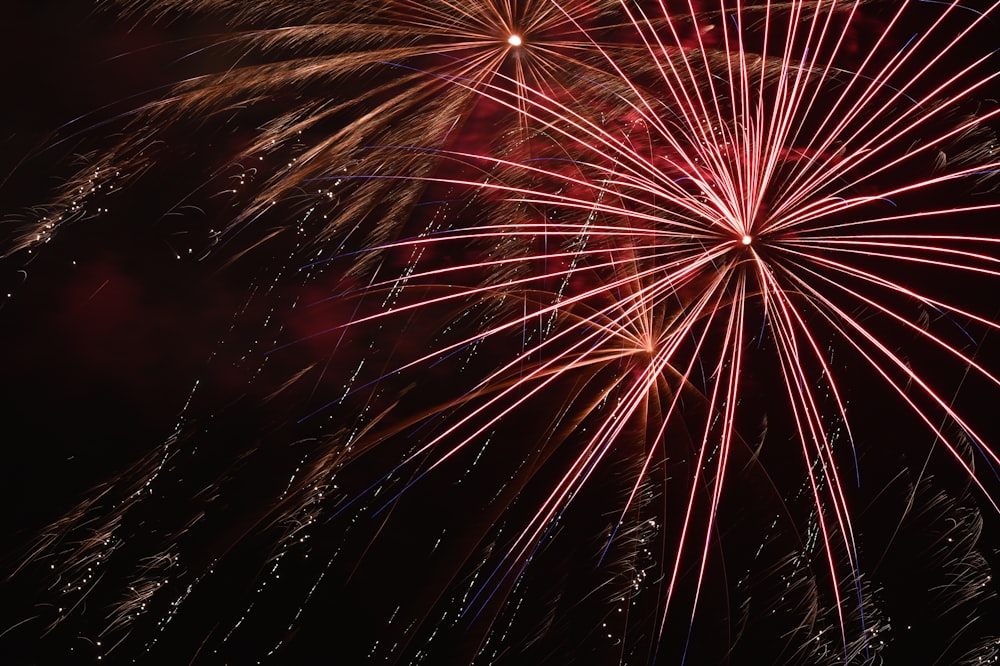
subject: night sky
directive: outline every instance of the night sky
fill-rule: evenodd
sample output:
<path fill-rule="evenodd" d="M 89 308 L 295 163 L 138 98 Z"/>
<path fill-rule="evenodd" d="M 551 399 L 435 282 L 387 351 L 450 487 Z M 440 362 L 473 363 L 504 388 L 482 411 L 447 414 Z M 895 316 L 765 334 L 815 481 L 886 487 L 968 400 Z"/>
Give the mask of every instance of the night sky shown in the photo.
<path fill-rule="evenodd" d="M 139 199 L 124 195 L 123 205 L 132 209 L 113 219 L 82 226 L 37 258 L 17 258 L 4 264 L 4 290 L 12 295 L 3 306 L 3 365 L 6 372 L 4 418 L 10 425 L 11 464 L 3 465 L 5 499 L 19 507 L 11 516 L 20 529 L 32 528 L 65 506 L 64 502 L 94 482 L 91 473 L 106 473 L 105 463 L 167 431 L 206 355 L 210 339 L 218 333 L 218 310 L 227 307 L 206 270 L 193 262 L 181 265 L 167 241 L 169 234 L 139 208 Z M 2 112 L 3 199 L 5 215 L 12 226 L 31 215 L 27 208 L 43 202 L 55 183 L 66 177 L 80 145 L 63 125 L 145 87 L 156 75 L 155 59 L 145 58 L 140 49 L 170 36 L 169 31 L 127 31 L 86 10 L 79 2 L 5 3 L 3 21 L 4 89 L 12 93 Z M 111 57 L 138 49 L 138 56 L 116 59 Z"/>
<path fill-rule="evenodd" d="M 302 417 L 324 402 L 347 367 L 330 362 L 331 336 L 313 336 L 347 317 L 348 306 L 325 298 L 344 284 L 332 278 L 301 283 L 277 270 L 290 254 L 278 241 L 231 263 L 224 251 L 207 254 L 205 227 L 225 218 L 229 208 L 209 197 L 183 215 L 166 215 L 242 136 L 238 127 L 204 142 L 177 140 L 155 173 L 106 198 L 109 213 L 72 224 L 39 250 L 0 259 L 0 366 L 2 373 L 0 488 L 4 511 L 2 572 L 15 571 L 45 528 L 116 479 L 130 479 L 130 466 L 156 453 L 173 434 L 195 453 L 177 460 L 177 486 L 132 518 L 137 553 L 160 520 L 170 523 L 204 510 L 207 518 L 177 545 L 195 572 L 211 557 L 219 558 L 228 574 L 207 584 L 161 642 L 148 647 L 168 602 L 161 601 L 110 663 L 248 663 L 268 651 L 269 614 L 256 611 L 242 637 L 216 646 L 218 617 L 238 617 L 251 603 L 274 604 L 274 624 L 284 623 L 316 576 L 315 561 L 292 564 L 286 592 L 265 576 L 271 545 L 266 519 L 273 498 L 311 440 L 327 433 Z M 882 392 L 856 392 L 854 417 L 866 434 L 860 454 L 862 486 L 849 489 L 865 551 L 863 568 L 891 647 L 881 655 L 886 664 L 949 663 L 961 653 L 990 655 L 1000 634 L 996 576 L 969 600 L 960 576 L 973 558 L 982 570 L 997 571 L 1000 523 L 982 496 L 933 444 L 899 404 L 881 403 Z M 216 65 L 211 55 L 193 55 L 187 37 L 222 29 L 205 23 L 116 22 L 110 14 L 91 14 L 84 1 L 12 0 L 0 8 L 0 217 L 4 244 L 74 169 L 74 157 L 96 136 L 121 129 L 114 118 L 167 83 Z M 472 499 L 467 507 L 448 476 L 470 461 L 457 461 L 389 517 L 368 517 L 349 539 L 345 516 L 324 517 L 333 533 L 317 536 L 313 560 L 345 550 L 325 572 L 324 582 L 272 663 L 360 663 L 379 639 L 392 641 L 383 624 L 396 603 L 416 616 L 442 612 L 439 594 L 462 568 L 464 546 L 490 530 Z M 712 565 L 731 574 L 706 585 L 706 618 L 692 644 L 707 663 L 800 663 L 795 652 L 771 653 L 785 626 L 771 616 L 801 613 L 803 606 L 785 606 L 780 571 L 761 572 L 753 594 L 740 588 L 734 568 L 752 564 L 761 539 L 751 507 L 781 505 L 753 469 L 771 464 L 778 486 L 798 488 L 780 447 L 767 446 L 759 459 L 745 452 L 735 478 L 729 522 L 722 526 L 731 555 L 718 554 Z M 525 635 L 525 646 L 499 658 L 502 663 L 618 663 L 615 651 L 598 639 L 605 610 L 593 590 L 592 562 L 578 553 L 596 551 L 609 517 L 601 492 L 619 493 L 630 460 L 623 452 L 619 467 L 580 500 L 581 514 L 568 518 L 562 543 L 540 554 L 529 600 L 551 599 L 509 626 Z M 92 663 L 104 650 L 92 644 L 111 596 L 88 599 L 77 615 L 46 634 L 55 601 L 45 559 L 0 580 L 0 662 L 5 664 Z M 992 441 L 1000 442 L 995 387 L 972 379 L 958 393 L 957 403 Z M 283 327 L 283 342 L 298 340 L 258 371 L 240 357 L 275 311 Z M 428 663 L 462 663 L 482 634 L 456 630 Z M 271 395 L 292 372 L 326 364 L 329 370 L 309 388 Z M 353 482 L 360 493 L 391 459 L 376 454 L 363 459 Z M 763 396 L 775 372 L 751 357 L 749 385 Z M 1000 335 L 979 340 L 983 365 L 1000 368 Z M 431 398 L 400 385 L 400 404 L 419 414 Z M 790 519 L 808 523 L 808 504 L 783 494 Z M 779 441 L 790 425 L 773 416 L 770 425 L 751 424 Z M 223 499 L 199 509 L 205 486 L 223 487 Z M 437 535 L 464 530 L 442 555 L 435 554 Z M 993 283 L 974 282 L 970 301 L 1000 301 L 984 293 Z M 516 450 L 521 433 L 513 426 L 497 436 Z M 768 556 L 788 564 L 779 551 L 788 535 L 780 534 Z M 443 369 L 426 377 L 436 387 L 452 380 Z M 985 484 L 1000 497 L 996 474 L 985 472 Z M 423 331 L 417 326 L 394 343 L 402 346 Z M 432 620 L 414 640 L 432 642 Z M 287 305 L 298 301 L 320 304 L 303 312 Z M 436 556 L 405 557 L 423 547 Z M 487 604 L 487 611 L 506 622 L 504 612 Z M 563 597 L 576 600 L 567 611 L 558 605 Z M 827 583 L 826 572 L 816 576 L 818 590 Z M 201 653 L 201 640 L 219 651 Z"/>

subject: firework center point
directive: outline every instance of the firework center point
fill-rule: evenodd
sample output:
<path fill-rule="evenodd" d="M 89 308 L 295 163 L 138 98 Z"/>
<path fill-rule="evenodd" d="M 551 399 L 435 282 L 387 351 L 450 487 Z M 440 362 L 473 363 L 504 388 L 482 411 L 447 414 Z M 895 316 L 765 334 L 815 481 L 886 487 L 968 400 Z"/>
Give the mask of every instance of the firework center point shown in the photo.
<path fill-rule="evenodd" d="M 511 34 L 507 40 L 508 44 L 514 47 L 518 47 L 522 45 L 523 41 L 521 37 L 515 34 Z"/>
<path fill-rule="evenodd" d="M 742 245 L 747 246 L 751 245 L 751 244 L 753 240 L 751 236 L 749 235 L 743 235 L 741 239 L 741 241 Z"/>

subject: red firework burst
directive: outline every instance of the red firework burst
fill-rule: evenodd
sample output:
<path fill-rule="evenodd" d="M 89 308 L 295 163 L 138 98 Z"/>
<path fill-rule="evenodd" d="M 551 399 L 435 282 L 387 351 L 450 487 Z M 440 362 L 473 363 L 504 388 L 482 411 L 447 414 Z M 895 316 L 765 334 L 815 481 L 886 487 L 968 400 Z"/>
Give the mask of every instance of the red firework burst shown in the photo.
<path fill-rule="evenodd" d="M 132 655 L 304 655 L 310 607 L 356 596 L 378 630 L 347 624 L 338 634 L 360 658 L 486 662 L 588 655 L 624 663 L 737 659 L 743 627 L 767 627 L 775 609 L 792 609 L 773 659 L 794 663 L 862 663 L 888 651 L 877 636 L 893 627 L 870 586 L 858 486 L 874 430 L 862 401 L 872 400 L 935 443 L 994 511 L 990 423 L 953 396 L 966 381 L 995 396 L 1000 379 L 979 345 L 998 328 L 993 293 L 998 276 L 996 103 L 987 101 L 1000 75 L 988 36 L 1000 3 L 976 10 L 954 3 L 593 1 L 330 3 L 286 0 L 263 5 L 204 0 L 138 0 L 114 3 L 142 16 L 219 15 L 235 28 L 212 47 L 257 60 L 188 81 L 131 114 L 128 131 L 84 168 L 14 247 L 35 247 L 71 221 L 101 210 L 101 191 L 157 168 L 159 144 L 213 117 L 242 133 L 205 186 L 234 175 L 234 207 L 223 210 L 204 254 L 270 254 L 214 363 L 238 366 L 247 379 L 199 383 L 174 435 L 53 527 L 31 557 L 52 562 L 60 602 L 50 627 L 79 626 Z M 219 611 L 208 629 L 190 608 L 201 604 Z M 719 642 L 710 623 L 719 616 L 736 630 Z M 231 442 L 221 422 L 255 423 Z M 783 585 L 765 612 L 749 607 Z M 85 598 L 101 608 L 99 620 L 83 607 Z M 599 628 L 578 644 L 578 627 Z"/>

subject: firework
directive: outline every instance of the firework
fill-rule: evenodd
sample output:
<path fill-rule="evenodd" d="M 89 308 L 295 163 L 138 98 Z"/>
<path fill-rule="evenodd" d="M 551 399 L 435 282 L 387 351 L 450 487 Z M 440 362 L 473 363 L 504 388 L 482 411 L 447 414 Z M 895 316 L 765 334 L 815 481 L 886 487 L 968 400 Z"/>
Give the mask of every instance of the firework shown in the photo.
<path fill-rule="evenodd" d="M 324 643 L 323 610 L 343 604 L 357 610 L 355 619 L 329 630 L 351 658 L 468 662 L 588 658 L 615 663 L 724 660 L 740 653 L 758 630 L 780 638 L 773 659 L 793 663 L 859 663 L 892 653 L 885 638 L 900 630 L 873 588 L 860 489 L 872 418 L 858 402 L 876 384 L 880 408 L 933 445 L 994 512 L 990 423 L 953 394 L 967 384 L 995 396 L 1000 380 L 980 349 L 997 327 L 991 294 L 998 276 L 995 183 L 1000 154 L 992 129 L 1000 110 L 984 102 L 1000 76 L 993 52 L 973 49 L 998 12 L 945 3 L 752 3 L 721 8 L 685 3 L 387 3 L 382 9 L 287 2 L 259 9 L 208 1 L 122 3 L 140 14 L 217 13 L 238 28 L 224 44 L 268 60 L 188 82 L 135 114 L 135 130 L 80 174 L 29 237 L 38 240 L 88 209 L 103 174 L 154 170 L 153 139 L 196 116 L 238 107 L 279 109 L 231 160 L 261 164 L 215 239 L 278 249 L 282 264 L 261 270 L 243 307 L 230 334 L 210 367 L 237 362 L 253 390 L 228 410 L 214 407 L 224 389 L 198 387 L 173 436 L 56 524 L 30 558 L 52 564 L 62 602 L 49 621 L 56 632 L 81 625 L 101 638 L 101 652 L 216 658 L 303 657 Z M 969 577 L 940 598 L 941 613 L 976 612 L 989 567 L 974 551 L 979 519 L 917 479 L 908 494 L 934 525 L 951 516 L 952 558 Z M 983 657 L 995 649 L 984 630 L 937 652 L 948 659 Z M 274 219 L 301 236 L 289 249 L 254 228 Z M 245 418 L 241 439 L 232 443 L 226 430 Z M 211 628 L 195 608 L 212 607 Z M 87 600 L 102 619 L 77 609 Z"/>
<path fill-rule="evenodd" d="M 163 21 L 188 16 L 223 16 L 233 31 L 196 44 L 185 57 L 193 60 L 207 51 L 233 59 L 235 65 L 218 73 L 195 75 L 177 84 L 164 96 L 123 114 L 130 119 L 121 140 L 86 157 L 86 166 L 67 182 L 38 224 L 27 226 L 18 245 L 25 248 L 45 241 L 65 223 L 101 213 L 101 193 L 120 189 L 164 158 L 158 149 L 168 142 L 175 154 L 206 124 L 228 127 L 226 155 L 199 190 L 230 194 L 236 202 L 230 221 L 209 231 L 201 246 L 188 251 L 201 253 L 218 242 L 230 243 L 275 205 L 284 207 L 270 218 L 302 219 L 302 212 L 323 208 L 310 231 L 310 243 L 321 247 L 349 241 L 367 247 L 392 238 L 426 190 L 419 181 L 389 183 L 373 178 L 335 181 L 330 175 L 372 176 L 391 171 L 426 177 L 439 162 L 433 151 L 409 152 L 391 148 L 400 145 L 430 148 L 482 145 L 496 132 L 517 131 L 519 116 L 485 102 L 478 90 L 507 80 L 513 85 L 543 86 L 551 78 L 585 73 L 590 52 L 576 25 L 587 25 L 599 32 L 614 29 L 611 0 L 556 6 L 541 0 L 521 3 L 482 1 L 461 8 L 450 2 L 394 2 L 373 10 L 368 2 L 339 2 L 335 8 L 297 3 L 268 8 L 235 8 L 228 2 L 117 2 L 127 14 L 151 15 Z M 261 240 L 259 233 L 243 243 L 248 247 Z M 192 198 L 181 192 L 180 209 Z"/>

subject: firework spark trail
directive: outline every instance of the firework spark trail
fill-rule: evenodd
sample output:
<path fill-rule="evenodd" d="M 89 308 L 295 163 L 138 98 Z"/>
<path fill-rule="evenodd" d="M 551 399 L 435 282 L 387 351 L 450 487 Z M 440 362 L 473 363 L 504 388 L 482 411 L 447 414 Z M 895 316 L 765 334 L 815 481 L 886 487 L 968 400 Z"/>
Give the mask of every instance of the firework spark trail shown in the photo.
<path fill-rule="evenodd" d="M 1000 464 L 1000 459 L 981 435 L 961 418 L 943 398 L 917 374 L 906 363 L 898 354 L 890 350 L 873 334 L 864 327 L 853 317 L 839 308 L 814 287 L 794 273 L 790 278 L 794 280 L 826 307 L 841 321 L 873 346 L 888 361 L 904 373 L 908 380 L 922 389 L 927 397 L 937 404 L 944 414 L 969 435 L 987 460 Z M 969 464 L 964 460 L 956 443 L 931 422 L 914 400 L 907 396 L 902 386 L 888 375 L 881 364 L 860 347 L 853 335 L 828 315 L 824 315 L 829 323 L 837 328 L 864 357 L 870 364 L 915 411 L 941 441 L 956 460 L 969 474 L 995 509 L 1000 510 Z M 960 358 L 966 367 L 974 369 L 993 384 L 1000 384 L 1000 378 L 937 337 L 916 328 L 919 333 L 941 348 Z M 840 285 L 808 268 L 802 267 L 805 272 L 849 293 L 870 306 L 888 314 L 894 319 L 914 328 L 900 316 L 877 302 Z M 924 301 L 917 293 L 913 297 Z"/>
<path fill-rule="evenodd" d="M 529 527 L 511 548 L 506 558 L 515 562 L 524 561 L 531 544 L 537 540 L 557 513 L 565 509 L 565 505 L 576 489 L 580 487 L 595 467 L 598 460 L 616 439 L 625 421 L 639 406 L 641 400 L 645 399 L 648 387 L 641 384 L 629 391 L 634 397 L 624 401 L 628 407 L 622 412 L 615 410 L 614 415 L 607 420 L 578 459 L 560 485 L 564 490 L 556 489 L 546 502 L 547 510 L 543 508 L 544 513 L 537 514 L 533 522 L 536 526 L 533 530 Z M 435 468 L 474 440 L 477 434 L 482 434 L 492 424 L 504 417 L 513 409 L 540 390 L 541 386 L 529 390 L 525 386 L 537 375 L 548 375 L 547 367 L 553 361 L 549 361 L 529 375 L 518 379 L 516 383 L 504 390 L 500 396 L 492 400 L 471 414 L 467 419 L 492 407 L 494 403 L 507 394 L 517 395 L 518 399 L 511 407 L 495 412 L 488 423 L 480 427 L 477 431 L 443 453 L 437 455 L 434 462 L 423 474 Z M 634 299 L 637 305 L 629 307 L 641 307 L 647 311 L 659 298 L 653 294 L 668 294 L 678 289 L 685 275 L 696 273 L 700 267 L 719 258 L 722 253 L 715 255 L 699 253 L 696 262 L 686 266 L 676 274 L 669 271 L 670 264 L 658 264 L 650 274 L 666 274 L 653 291 L 647 288 L 637 290 Z M 691 326 L 706 313 L 717 309 L 706 307 L 710 299 L 718 305 L 722 297 L 721 291 L 713 297 L 711 294 L 720 290 L 712 289 L 703 297 L 702 304 L 696 307 L 694 315 L 689 315 L 689 323 L 679 327 L 677 332 L 672 334 L 673 341 L 666 346 L 666 352 L 659 351 L 660 357 L 652 370 L 644 371 L 644 376 L 656 377 L 671 363 L 673 353 L 687 336 Z M 550 381 L 567 370 L 595 361 L 587 360 L 586 355 L 576 356 L 565 352 L 560 356 L 555 358 L 560 362 L 560 368 L 545 383 Z M 547 307 L 539 313 L 557 309 L 564 309 L 576 300 L 589 298 L 615 288 L 615 284 L 602 284 L 599 288 Z M 416 459 L 443 441 L 461 426 L 460 421 L 409 457 L 403 464 Z M 414 244 L 460 239 L 475 232 L 458 230 L 438 238 L 413 240 Z M 508 365 L 481 382 L 480 387 L 484 389 L 497 385 L 499 379 L 517 363 L 516 359 Z M 453 266 L 422 273 L 408 273 L 408 280 L 460 270 L 473 265 Z M 573 330 L 578 325 L 574 325 L 541 344 L 535 351 L 542 352 L 546 346 Z M 536 313 L 532 312 L 519 319 L 505 323 L 504 326 L 522 326 L 535 317 Z M 574 344 L 573 348 L 580 346 L 603 331 L 604 327 L 600 327 L 578 343 Z M 443 298 L 468 297 L 479 290 L 467 290 Z M 641 273 L 637 275 L 626 274 L 626 281 L 641 279 L 648 274 Z M 379 318 L 396 314 L 396 311 L 375 314 L 371 318 Z M 598 226 L 587 231 L 608 233 L 609 229 Z M 580 323 L 592 329 L 594 325 L 592 317 Z M 631 243 L 627 246 L 631 251 L 642 250 L 642 246 Z M 481 235 L 488 237 L 498 233 L 490 230 L 484 230 Z M 425 307 L 429 301 L 423 301 L 407 307 Z M 618 310 L 624 305 L 620 302 L 609 306 Z M 479 335 L 484 337 L 497 331 L 487 331 Z M 460 346 L 468 343 L 472 340 L 465 340 L 455 344 Z M 559 273 L 546 273 L 545 278 L 553 277 Z M 498 263 L 520 260 L 502 259 Z M 607 266 L 597 265 L 589 268 L 599 269 Z M 718 503 L 718 488 L 713 502 Z M 610 424 L 614 422 L 619 424 L 613 428 Z M 517 283 L 510 283 L 503 286 L 508 287 Z M 676 406 L 676 402 L 671 408 L 671 413 Z M 549 258 L 560 256 L 550 254 Z M 621 252 L 622 248 L 618 246 L 617 251 Z M 596 362 L 603 362 L 600 357 Z M 585 254 L 594 251 L 586 250 Z M 528 260 L 536 259 L 529 256 Z M 697 484 L 697 474 L 694 482 Z M 623 316 L 628 317 L 627 311 Z M 382 285 L 387 287 L 388 283 Z"/>
<path fill-rule="evenodd" d="M 711 318 L 715 308 L 707 307 L 711 303 L 717 304 L 721 296 L 720 284 L 701 295 L 701 302 L 685 315 L 686 323 L 680 324 L 667 340 L 658 341 L 663 345 L 657 350 L 653 361 L 643 370 L 640 378 L 626 390 L 625 396 L 620 402 L 625 407 L 616 407 L 611 415 L 600 424 L 597 431 L 551 493 L 545 500 L 529 524 L 508 551 L 504 559 L 512 562 L 503 576 L 513 575 L 515 566 L 526 567 L 529 559 L 528 554 L 540 540 L 547 527 L 567 506 L 574 494 L 582 486 L 623 430 L 629 418 L 634 415 L 648 398 L 655 383 L 671 365 L 674 354 L 690 333 L 695 322 L 705 316 Z M 620 513 L 625 513 L 638 491 L 640 480 L 633 487 L 628 501 Z M 656 440 L 654 440 L 643 468 L 647 469 L 656 451 Z M 667 413 L 673 413 L 681 392 L 677 390 Z M 706 326 L 699 342 L 699 347 L 703 344 L 705 333 L 709 330 Z"/>
<path fill-rule="evenodd" d="M 812 155 L 831 154 L 829 158 L 816 165 L 804 163 L 802 169 L 815 168 L 813 179 L 800 186 L 797 181 L 806 174 L 801 171 L 787 181 L 786 192 L 798 185 L 801 195 L 788 197 L 787 204 L 790 208 L 804 197 L 814 192 L 818 181 L 828 179 L 825 170 L 832 165 L 832 155 L 830 149 L 836 141 L 851 142 L 861 136 L 865 130 L 883 117 L 885 109 L 896 103 L 935 65 L 940 64 L 950 51 L 963 43 L 963 38 L 979 23 L 986 20 L 998 5 L 994 4 L 926 63 L 918 73 L 905 79 L 882 106 L 871 108 L 878 94 L 904 65 L 912 54 L 920 53 L 919 47 L 943 22 L 945 15 L 941 15 L 931 28 L 926 31 L 917 42 L 909 46 L 906 54 L 880 68 L 876 76 L 868 80 L 868 88 L 856 100 L 849 97 L 856 82 L 865 81 L 860 74 L 874 58 L 885 37 L 906 8 L 904 3 L 890 22 L 889 27 L 879 39 L 858 71 L 849 80 L 848 86 L 835 101 L 833 108 L 823 121 L 805 149 Z M 877 155 L 890 144 L 879 140 L 893 136 L 892 132 L 912 115 L 920 113 L 913 123 L 900 129 L 900 133 L 917 129 L 920 125 L 933 119 L 938 111 L 948 107 L 942 104 L 937 110 L 925 108 L 946 93 L 955 98 L 967 97 L 999 75 L 995 72 L 975 81 L 966 88 L 958 91 L 949 89 L 963 77 L 990 60 L 994 54 L 987 54 L 967 66 L 939 85 L 919 100 L 911 100 L 908 110 L 890 119 L 887 125 L 853 151 L 854 162 L 846 161 L 840 165 L 843 173 Z M 827 129 L 826 124 L 840 109 L 841 104 L 850 102 L 851 106 L 836 126 Z M 945 135 L 929 141 L 924 140 L 922 148 L 930 147 L 962 130 L 957 129 Z M 848 135 L 846 130 L 866 111 L 873 112 Z M 887 169 L 916 153 L 910 152 L 880 167 L 879 171 Z M 825 137 L 824 142 L 817 146 L 811 145 L 815 137 Z M 946 14 L 959 3 L 949 3 Z M 978 121 L 985 122 L 995 111 Z"/>
<path fill-rule="evenodd" d="M 369 3 L 353 0 L 335 4 L 290 2 L 240 5 L 220 0 L 105 0 L 105 4 L 126 14 L 168 21 L 180 16 L 223 17 L 235 29 L 187 55 L 233 52 L 238 64 L 222 72 L 192 77 L 176 85 L 168 95 L 123 115 L 131 118 L 128 132 L 109 149 L 100 150 L 76 176 L 67 182 L 37 225 L 27 227 L 14 250 L 47 242 L 64 223 L 87 218 L 99 211 L 98 194 L 121 187 L 151 168 L 158 146 L 175 126 L 256 108 L 296 95 L 291 107 L 278 110 L 227 163 L 208 178 L 213 183 L 228 179 L 240 163 L 238 181 L 246 201 L 221 230 L 213 230 L 210 246 L 231 242 L 278 206 L 297 201 L 296 212 L 330 195 L 344 204 L 325 213 L 323 226 L 314 230 L 312 246 L 356 236 L 370 243 L 391 238 L 396 230 L 385 220 L 377 228 L 362 225 L 363 217 L 385 200 L 398 203 L 395 214 L 401 221 L 422 196 L 423 189 L 368 181 L 347 192 L 342 188 L 306 194 L 302 190 L 312 177 L 394 168 L 416 175 L 436 168 L 436 155 L 371 150 L 381 136 L 394 136 L 403 143 L 433 147 L 482 143 L 476 132 L 461 129 L 482 107 L 476 88 L 503 79 L 544 88 L 548 82 L 587 69 L 589 40 L 581 41 L 574 25 L 547 0 L 516 4 L 494 0 L 467 3 L 395 1 L 373 9 Z M 569 4 L 578 23 L 603 30 L 614 29 L 616 0 Z M 329 87 L 314 95 L 316 84 L 333 84 L 352 93 L 329 96 Z M 521 115 L 493 119 L 525 131 Z M 509 40 L 515 28 L 530 45 L 513 46 Z M 452 77 L 473 83 L 467 90 L 446 83 Z M 244 64 L 240 61 L 257 55 L 269 60 L 259 64 Z M 295 147 L 307 136 L 310 144 L 302 148 Z"/>
<path fill-rule="evenodd" d="M 607 419 L 576 462 L 550 497 L 545 502 L 541 510 L 532 521 L 534 528 L 528 526 L 505 557 L 515 563 L 521 561 L 520 570 L 529 560 L 528 551 L 533 548 L 532 544 L 537 542 L 556 515 L 565 509 L 567 503 L 574 493 L 586 480 L 600 459 L 617 438 L 626 419 L 638 408 L 648 389 L 648 385 L 639 384 L 628 391 L 634 397 L 622 400 L 628 407 L 621 411 L 617 410 Z M 711 312 L 717 310 L 725 290 L 721 283 L 714 288 L 705 291 L 702 304 L 694 308 L 695 314 L 691 315 L 688 324 L 677 326 L 677 331 L 671 336 L 673 340 L 658 354 L 662 355 L 649 371 L 649 377 L 657 377 L 673 360 L 673 354 L 685 338 L 689 337 L 691 329 L 695 322 L 705 316 L 712 318 Z M 427 471 L 436 467 L 458 451 L 472 442 L 477 434 L 482 434 L 491 424 L 508 415 L 510 408 L 496 413 L 492 420 L 475 433 L 444 453 L 436 455 L 435 461 Z M 725 444 L 722 458 L 719 462 L 715 475 L 714 488 L 712 495 L 712 516 L 719 501 L 725 470 L 725 451 L 729 444 Z M 513 407 L 532 395 L 537 389 L 528 390 L 525 386 L 533 377 L 529 375 L 518 380 L 516 384 L 503 392 L 520 394 L 518 402 Z M 674 567 L 674 573 L 668 588 L 667 603 L 669 605 L 673 590 L 682 560 L 681 555 L 689 526 L 686 524 L 681 537 L 681 545 Z M 566 364 L 558 372 L 580 366 L 584 361 L 584 356 L 576 357 L 564 352 L 557 360 Z M 443 433 L 407 461 L 427 452 L 446 438 L 462 424 L 456 424 L 452 429 Z M 699 450 L 701 456 L 710 448 L 707 443 L 712 429 L 706 425 L 705 438 Z M 736 400 L 733 387 L 727 391 L 727 398 L 724 403 L 730 405 L 730 410 L 735 408 Z M 676 289 L 677 285 L 670 280 L 665 279 L 666 285 L 660 285 L 658 289 L 661 293 Z M 638 303 L 647 307 L 652 299 L 649 294 L 640 291 Z M 721 372 L 731 354 L 721 353 L 717 372 Z M 490 377 L 481 384 L 484 388 L 496 384 L 495 377 Z M 521 325 L 533 318 L 533 314 L 511 323 Z M 688 521 L 695 502 L 696 495 L 692 495 L 688 509 Z M 706 540 L 704 548 L 708 548 L 708 539 L 713 531 L 710 524 L 706 532 Z M 601 292 L 603 288 L 595 292 L 583 294 L 585 298 Z M 724 442 L 728 442 L 732 433 L 724 433 Z M 729 343 L 734 350 L 740 347 L 740 343 Z M 686 267 L 688 271 L 696 271 L 700 266 Z M 702 342 L 710 326 L 706 325 L 702 337 Z M 732 418 L 724 418 L 723 423 L 732 423 Z M 658 266 L 657 272 L 664 271 L 665 266 Z M 512 575 L 514 570 L 508 569 L 505 575 Z M 718 396 L 713 394 L 712 402 L 718 401 Z M 667 269 L 666 274 L 671 278 L 675 277 Z M 693 481 L 696 486 L 700 470 Z M 483 409 L 491 408 L 493 404 L 486 404 Z M 542 349 L 548 341 L 539 346 L 538 351 Z M 710 298 L 715 305 L 708 307 Z M 590 328 L 594 325 L 589 321 L 585 321 Z M 738 317 L 736 321 L 741 322 L 743 317 Z M 705 573 L 703 567 L 699 577 Z M 565 307 L 564 302 L 557 307 Z M 671 407 L 671 414 L 676 404 Z M 738 376 L 738 365 L 735 371 Z M 490 583 L 492 577 L 485 582 Z M 497 376 L 502 376 L 503 370 Z M 565 332 L 572 331 L 572 327 Z"/>
<path fill-rule="evenodd" d="M 834 456 L 833 446 L 812 391 L 808 389 L 808 374 L 802 364 L 795 332 L 790 323 L 794 321 L 799 324 L 810 349 L 821 365 L 823 373 L 829 378 L 829 371 L 817 342 L 782 290 L 763 288 L 765 302 L 770 304 L 770 311 L 779 310 L 782 316 L 773 318 L 773 330 L 780 343 L 776 346 L 784 381 L 804 458 L 818 460 L 824 477 L 831 480 L 831 503 L 844 542 L 849 563 L 855 573 L 859 572 L 856 538 L 851 524 L 849 508 Z M 821 510 L 817 510 L 817 518 L 826 547 L 827 564 L 833 581 L 837 581 L 837 565 L 831 541 L 831 531 Z M 818 509 L 825 505 L 820 488 L 821 480 L 814 471 L 814 467 L 807 464 L 807 475 L 812 496 Z M 836 601 L 842 639 L 846 652 L 848 641 L 840 589 L 834 584 L 833 594 Z M 846 410 L 835 385 L 831 382 L 837 405 L 838 416 L 846 421 Z M 766 284 L 777 287 L 770 272 L 760 265 L 760 272 Z M 810 451 L 810 442 L 815 450 Z"/>
<path fill-rule="evenodd" d="M 619 317 L 628 321 L 633 314 L 654 306 L 662 298 L 667 298 L 686 283 L 705 266 L 724 255 L 723 250 L 713 254 L 700 254 L 695 261 L 673 258 L 668 262 L 635 274 L 628 274 L 618 281 L 605 283 L 588 291 L 528 313 L 522 316 L 432 351 L 390 371 L 395 373 L 415 367 L 502 331 L 523 328 L 539 316 L 562 312 L 578 301 L 586 301 L 609 290 L 660 274 L 667 268 L 677 264 L 677 271 L 658 281 L 656 289 L 643 288 L 628 298 L 605 306 L 573 327 L 595 327 L 594 317 L 629 306 Z M 426 298 L 417 302 L 354 318 L 351 322 L 317 332 L 314 337 L 399 315 L 404 312 L 422 310 L 433 304 L 490 295 L 514 287 L 526 287 L 532 283 L 575 273 L 577 269 L 566 269 L 509 281 L 503 284 L 464 289 L 440 296 Z M 514 259 L 504 259 L 478 264 L 465 264 L 409 274 L 406 280 L 413 281 L 432 276 L 437 277 L 484 266 L 496 267 L 508 263 L 520 264 L 536 262 L 540 259 L 556 259 L 566 256 L 581 257 L 581 252 L 569 253 L 551 253 Z M 640 347 L 645 344 L 637 334 L 627 333 L 629 327 L 621 325 L 611 328 L 597 320 L 594 334 L 605 333 L 633 339 Z M 487 389 L 522 362 L 516 359 L 480 381 L 478 389 Z M 605 262 L 591 265 L 591 269 L 615 269 L 618 265 L 632 263 L 631 259 L 613 258 Z M 447 235 L 449 239 L 462 239 L 469 235 L 480 239 L 514 232 L 496 234 L 467 232 Z M 533 352 L 540 352 L 563 336 L 569 336 L 570 328 L 541 343 Z M 399 281 L 391 279 L 363 289 L 361 293 L 387 289 Z M 379 247 L 380 250 L 432 242 L 422 240 Z M 656 259 L 672 257 L 674 251 L 665 251 L 662 256 L 657 252 L 646 257 Z M 614 249 L 585 250 L 582 254 L 609 254 Z M 664 245 L 654 245 L 649 247 L 660 251 Z M 646 249 L 633 244 L 630 249 Z M 631 227 L 619 230 L 632 233 Z M 523 236 L 523 230 L 513 235 Z M 609 317 L 612 324 L 617 320 Z M 560 235 L 554 231 L 549 235 Z"/>

